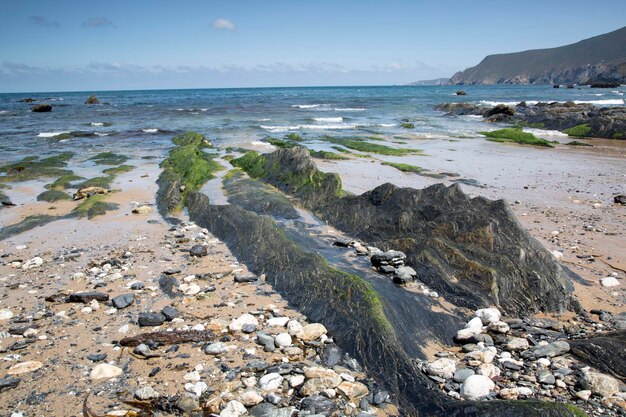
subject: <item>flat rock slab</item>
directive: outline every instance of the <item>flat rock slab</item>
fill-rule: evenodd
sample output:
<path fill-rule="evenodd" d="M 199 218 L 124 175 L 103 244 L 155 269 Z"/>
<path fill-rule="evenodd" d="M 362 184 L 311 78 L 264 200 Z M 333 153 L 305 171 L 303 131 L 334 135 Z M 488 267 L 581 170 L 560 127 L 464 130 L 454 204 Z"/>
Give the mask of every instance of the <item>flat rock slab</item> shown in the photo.
<path fill-rule="evenodd" d="M 0 378 L 0 393 L 4 392 L 17 387 L 21 381 L 21 379 L 16 377 L 3 377 L 5 378 Z"/>
<path fill-rule="evenodd" d="M 81 293 L 70 294 L 67 298 L 67 302 L 74 303 L 90 303 L 93 299 L 100 302 L 109 301 L 109 295 L 104 293 L 96 292 L 79 292 Z"/>
<path fill-rule="evenodd" d="M 623 346 L 626 346 L 626 330 L 617 332 L 609 333 L 599 336 L 586 339 L 580 339 L 570 340 L 571 353 L 586 363 L 602 371 L 622 380 L 626 380 L 626 352 Z"/>
<path fill-rule="evenodd" d="M 114 306 L 118 309 L 122 309 L 127 307 L 133 304 L 135 299 L 135 295 L 132 293 L 128 293 L 130 294 L 126 294 L 120 295 L 115 297 L 111 300 Z"/>

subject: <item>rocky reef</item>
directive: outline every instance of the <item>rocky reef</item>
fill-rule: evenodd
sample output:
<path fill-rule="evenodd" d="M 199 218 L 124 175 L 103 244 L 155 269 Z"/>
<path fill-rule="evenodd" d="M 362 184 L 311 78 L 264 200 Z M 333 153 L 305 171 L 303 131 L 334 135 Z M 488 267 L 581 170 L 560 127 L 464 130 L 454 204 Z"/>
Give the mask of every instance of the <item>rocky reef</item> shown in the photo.
<path fill-rule="evenodd" d="M 339 176 L 318 171 L 306 148 L 294 147 L 263 155 L 253 152 L 231 162 L 250 176 L 273 186 L 342 231 L 386 249 L 395 248 L 407 251 L 407 262 L 416 267 L 419 278 L 442 290 L 445 297 L 461 306 L 499 305 L 508 312 L 521 314 L 539 311 L 563 311 L 572 305 L 565 275 L 550 255 L 521 229 L 503 203 L 468 198 L 456 187 L 437 186 L 421 191 L 384 185 L 361 196 L 351 196 L 342 191 Z M 376 285 L 356 274 L 333 267 L 325 258 L 291 236 L 272 216 L 285 210 L 286 204 L 275 205 L 260 211 L 258 202 L 246 198 L 245 193 L 259 194 L 259 185 L 241 187 L 231 182 L 226 192 L 235 196 L 230 205 L 212 205 L 207 196 L 197 192 L 188 192 L 184 200 L 191 219 L 225 242 L 231 251 L 255 273 L 262 276 L 298 310 L 327 327 L 339 345 L 363 364 L 368 373 L 390 390 L 407 415 L 575 416 L 578 410 L 561 404 L 547 404 L 536 401 L 457 401 L 440 392 L 413 359 L 433 335 L 421 339 L 418 328 L 429 327 L 431 333 L 440 333 L 441 341 L 450 342 L 450 333 L 462 323 L 460 310 L 453 313 L 436 313 L 434 305 L 381 278 Z M 159 206 L 166 210 L 179 204 L 182 174 L 175 169 L 159 178 Z M 380 285 L 390 286 L 396 290 L 391 297 Z M 241 181 L 241 174 L 232 174 L 230 181 Z M 527 291 L 536 291 L 541 297 L 528 296 Z"/>
<path fill-rule="evenodd" d="M 558 130 L 574 137 L 583 137 L 617 139 L 626 139 L 626 107 L 608 107 L 600 108 L 591 104 L 568 102 L 538 103 L 532 106 L 522 102 L 513 107 L 505 105 L 486 106 L 469 103 L 446 103 L 435 106 L 436 110 L 442 111 L 451 116 L 473 115 L 483 116 L 486 122 L 502 122 L 543 129 Z"/>

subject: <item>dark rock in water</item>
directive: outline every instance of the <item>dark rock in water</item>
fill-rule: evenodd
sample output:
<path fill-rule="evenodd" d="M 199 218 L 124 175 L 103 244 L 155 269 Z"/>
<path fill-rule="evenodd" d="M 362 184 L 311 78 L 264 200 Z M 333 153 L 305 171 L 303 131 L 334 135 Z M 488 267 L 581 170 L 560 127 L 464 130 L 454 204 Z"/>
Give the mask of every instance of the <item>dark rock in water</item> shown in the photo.
<path fill-rule="evenodd" d="M 620 83 L 612 82 L 591 82 L 590 84 L 590 88 L 616 88 L 620 87 Z"/>
<path fill-rule="evenodd" d="M 109 300 L 109 295 L 104 293 L 94 292 L 80 292 L 78 293 L 70 294 L 67 299 L 67 302 L 74 303 L 72 302 L 79 303 L 77 302 L 84 303 L 88 303 L 94 300 L 101 302 Z"/>
<path fill-rule="evenodd" d="M 613 197 L 615 205 L 616 204 L 626 205 L 626 195 L 617 195 Z"/>
<path fill-rule="evenodd" d="M 208 250 L 207 246 L 203 245 L 196 245 L 192 246 L 189 252 L 191 256 L 199 257 L 203 257 L 208 255 Z"/>
<path fill-rule="evenodd" d="M 571 353 L 586 363 L 596 368 L 605 373 L 610 374 L 623 381 L 626 380 L 626 330 L 583 339 L 578 339 L 570 340 Z"/>
<path fill-rule="evenodd" d="M 32 98 L 24 98 L 19 100 L 18 101 L 18 102 L 27 103 L 31 103 L 36 101 L 38 101 Z"/>
<path fill-rule="evenodd" d="M 333 245 L 339 247 L 350 247 L 352 243 L 351 241 L 340 239 L 338 239 L 333 242 Z"/>
<path fill-rule="evenodd" d="M 515 114 L 515 112 L 516 112 L 514 108 L 510 106 L 502 104 L 499 104 L 494 107 L 486 112 L 485 115 L 487 117 L 500 114 L 511 116 Z"/>
<path fill-rule="evenodd" d="M 139 313 L 138 322 L 139 326 L 145 327 L 150 326 L 158 326 L 164 323 L 166 318 L 162 313 L 156 313 L 147 312 L 143 313 Z"/>
<path fill-rule="evenodd" d="M 160 313 L 164 316 L 166 321 L 171 321 L 176 318 L 180 316 L 180 312 L 176 309 L 175 308 L 170 306 L 167 306 L 162 309 Z"/>
<path fill-rule="evenodd" d="M 87 359 L 93 362 L 99 362 L 104 360 L 107 358 L 107 354 L 105 353 L 101 353 L 103 354 L 91 354 L 87 355 Z"/>
<path fill-rule="evenodd" d="M 94 95 L 90 95 L 85 102 L 85 104 L 93 105 L 94 104 L 100 104 L 100 102 L 98 98 Z"/>
<path fill-rule="evenodd" d="M 559 84 L 555 84 L 554 83 L 553 88 L 558 89 L 560 88 L 560 85 Z"/>
<path fill-rule="evenodd" d="M 327 398 L 320 395 L 312 395 L 314 396 L 307 397 L 302 400 L 300 404 L 302 410 L 306 410 L 313 414 L 319 414 L 328 415 L 334 411 L 337 407 L 333 401 Z"/>
<path fill-rule="evenodd" d="M 460 90 L 455 92 L 455 95 L 460 96 L 464 96 L 468 94 L 463 90 Z"/>
<path fill-rule="evenodd" d="M 384 265 L 395 265 L 402 264 L 406 258 L 406 254 L 400 251 L 390 250 L 390 251 L 373 254 L 371 258 L 371 262 L 374 267 L 378 267 Z"/>
<path fill-rule="evenodd" d="M 20 383 L 22 379 L 15 377 L 7 376 L 3 378 L 0 378 L 0 393 L 4 392 L 17 387 Z"/>
<path fill-rule="evenodd" d="M 52 110 L 52 106 L 49 104 L 40 104 L 33 106 L 31 109 L 32 112 L 51 112 Z"/>
<path fill-rule="evenodd" d="M 118 309 L 122 309 L 127 307 L 133 304 L 135 299 L 135 295 L 132 293 L 128 293 L 130 294 L 126 294 L 120 295 L 115 297 L 111 300 L 114 306 Z"/>

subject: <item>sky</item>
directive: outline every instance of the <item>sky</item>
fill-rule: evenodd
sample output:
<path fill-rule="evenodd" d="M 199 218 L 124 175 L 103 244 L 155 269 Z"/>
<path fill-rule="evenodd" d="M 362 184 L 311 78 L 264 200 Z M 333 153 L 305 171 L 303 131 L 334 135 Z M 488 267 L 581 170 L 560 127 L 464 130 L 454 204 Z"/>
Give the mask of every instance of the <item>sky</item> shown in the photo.
<path fill-rule="evenodd" d="M 560 46 L 618 29 L 626 23 L 626 0 L 604 0 L 599 7 L 590 7 L 588 1 L 571 0 L 479 1 L 367 0 L 226 0 L 134 0 L 80 1 L 0 0 L 0 92 L 88 91 L 130 89 L 364 85 L 393 85 L 450 76 L 456 72 L 479 63 L 485 55 Z"/>

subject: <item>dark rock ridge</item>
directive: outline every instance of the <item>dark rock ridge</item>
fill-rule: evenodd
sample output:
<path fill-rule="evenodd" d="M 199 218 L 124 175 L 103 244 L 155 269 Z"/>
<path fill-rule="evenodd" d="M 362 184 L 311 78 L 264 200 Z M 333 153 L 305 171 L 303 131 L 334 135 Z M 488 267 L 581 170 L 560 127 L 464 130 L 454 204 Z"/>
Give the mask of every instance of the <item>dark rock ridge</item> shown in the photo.
<path fill-rule="evenodd" d="M 407 263 L 417 271 L 419 279 L 457 305 L 475 309 L 494 304 L 507 313 L 520 316 L 540 311 L 563 311 L 578 304 L 571 299 L 568 279 L 552 255 L 535 240 L 521 227 L 504 201 L 490 201 L 483 198 L 470 199 L 455 184 L 449 187 L 439 184 L 420 190 L 385 184 L 359 196 L 342 196 L 340 180 L 336 174 L 325 174 L 318 171 L 305 148 L 297 147 L 288 149 L 280 149 L 268 155 L 248 154 L 232 163 L 247 170 L 250 175 L 259 177 L 287 193 L 296 196 L 305 207 L 314 211 L 324 220 L 339 229 L 383 249 L 396 249 L 407 253 Z"/>
<path fill-rule="evenodd" d="M 626 382 L 626 330 L 605 334 L 585 339 L 570 340 L 571 352 L 585 362 L 604 372 L 608 373 Z"/>
<path fill-rule="evenodd" d="M 52 110 L 52 106 L 49 104 L 38 104 L 34 106 L 31 109 L 32 112 L 51 112 Z"/>
<path fill-rule="evenodd" d="M 483 116 L 488 122 L 506 122 L 546 129 L 563 131 L 571 136 L 582 137 L 590 137 L 616 139 L 626 139 L 626 106 L 600 108 L 589 104 L 577 104 L 573 102 L 557 103 L 540 103 L 530 106 L 522 102 L 513 107 L 502 105 L 491 107 L 468 103 L 447 103 L 436 105 L 435 109 L 454 116 L 467 115 L 476 115 Z"/>
<path fill-rule="evenodd" d="M 340 346 L 363 363 L 369 373 L 393 392 L 407 416 L 574 416 L 574 411 L 562 404 L 547 404 L 536 401 L 498 401 L 486 402 L 456 401 L 437 390 L 428 377 L 422 373 L 413 359 L 417 351 L 406 339 L 423 341 L 416 329 L 420 327 L 431 327 L 444 334 L 458 322 L 453 315 L 433 312 L 434 317 L 427 317 L 423 312 L 429 304 L 422 305 L 414 300 L 412 305 L 404 306 L 400 301 L 408 298 L 409 292 L 394 286 L 405 315 L 399 314 L 383 302 L 380 292 L 362 278 L 331 267 L 321 255 L 313 253 L 292 239 L 270 216 L 258 214 L 235 205 L 211 205 L 207 196 L 192 191 L 184 199 L 191 219 L 225 242 L 234 254 L 255 274 L 265 274 L 267 281 L 297 309 L 313 320 L 324 323 Z M 336 175 L 322 173 L 316 169 L 305 149 L 296 148 L 263 156 L 251 152 L 244 160 L 248 171 L 263 179 L 270 178 L 276 187 L 295 196 L 306 206 L 322 208 L 344 199 L 339 179 Z M 160 179 L 160 189 L 174 188 L 167 181 L 177 182 L 177 176 Z M 432 320 L 431 325 L 420 321 L 417 326 L 410 322 L 424 314 L 423 320 Z M 177 198 L 176 193 L 161 193 L 159 199 Z M 159 201 L 163 207 L 175 207 L 171 202 Z M 439 318 L 449 317 L 449 324 L 435 321 Z M 403 323 L 408 327 L 397 326 Z"/>
<path fill-rule="evenodd" d="M 487 56 L 476 66 L 457 73 L 450 80 L 450 84 L 583 84 L 602 82 L 626 83 L 626 27 L 615 31 L 561 47 Z"/>
<path fill-rule="evenodd" d="M 496 401 L 485 403 L 453 400 L 435 389 L 431 382 L 419 369 L 404 349 L 396 333 L 383 312 L 376 293 L 363 281 L 351 275 L 329 267 L 321 256 L 308 253 L 287 238 L 270 217 L 257 214 L 233 205 L 212 206 L 205 194 L 191 193 L 186 201 L 191 218 L 200 225 L 207 228 L 226 243 L 236 256 L 257 273 L 265 273 L 272 286 L 289 300 L 290 304 L 313 320 L 323 322 L 344 349 L 363 363 L 367 371 L 392 391 L 408 416 L 565 416 L 574 415 L 568 408 L 560 404 L 547 405 L 536 401 Z"/>

